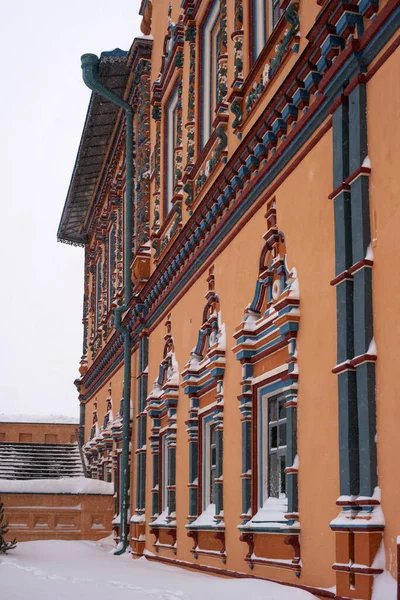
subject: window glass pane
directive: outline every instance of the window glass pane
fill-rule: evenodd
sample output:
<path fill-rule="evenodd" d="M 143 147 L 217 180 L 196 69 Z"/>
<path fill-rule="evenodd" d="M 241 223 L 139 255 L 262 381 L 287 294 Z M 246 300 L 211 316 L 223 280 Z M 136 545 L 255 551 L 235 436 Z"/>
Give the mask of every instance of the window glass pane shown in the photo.
<path fill-rule="evenodd" d="M 286 415 L 285 400 L 281 400 L 279 403 L 279 419 L 286 419 Z"/>
<path fill-rule="evenodd" d="M 278 458 L 277 454 L 270 454 L 269 459 L 269 475 L 268 479 L 269 485 L 268 496 L 278 498 L 279 496 L 279 490 L 278 469 L 277 471 L 278 463 L 277 464 Z"/>
<path fill-rule="evenodd" d="M 210 454 L 210 461 L 209 484 L 210 493 L 209 498 L 209 503 L 212 504 L 215 502 L 215 488 L 216 466 L 216 436 L 215 425 L 211 425 L 209 429 L 209 442 L 210 446 L 209 450 Z"/>
<path fill-rule="evenodd" d="M 286 459 L 285 455 L 281 455 L 280 458 L 280 491 L 281 495 L 285 495 L 286 493 L 286 477 L 285 473 L 286 463 Z"/>
<path fill-rule="evenodd" d="M 270 429 L 270 448 L 272 449 L 277 448 L 277 439 L 278 427 L 276 426 L 271 426 Z"/>
<path fill-rule="evenodd" d="M 282 10 L 280 8 L 280 0 L 272 0 L 272 28 L 275 28 L 282 14 Z"/>
<path fill-rule="evenodd" d="M 277 403 L 276 399 L 270 399 L 269 402 L 269 420 L 270 422 L 278 420 L 277 419 Z"/>
<path fill-rule="evenodd" d="M 279 424 L 279 447 L 286 446 L 286 422 Z"/>

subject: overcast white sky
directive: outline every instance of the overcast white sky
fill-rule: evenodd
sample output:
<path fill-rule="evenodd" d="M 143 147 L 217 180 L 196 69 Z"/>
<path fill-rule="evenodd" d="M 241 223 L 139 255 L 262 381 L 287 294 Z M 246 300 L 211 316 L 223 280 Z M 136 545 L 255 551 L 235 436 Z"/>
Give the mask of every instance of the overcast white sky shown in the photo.
<path fill-rule="evenodd" d="M 21 0 L 17 2 L 3 0 L 0 4 L 0 47 L 2 56 L 0 106 L 1 227 L 0 244 L 1 285 L 0 291 L 0 413 L 79 414 L 76 390 L 72 382 L 77 376 L 82 344 L 83 249 L 57 243 L 56 234 L 76 155 L 90 95 L 81 78 L 80 56 L 86 52 L 97 53 L 117 47 L 128 50 L 135 35 L 140 35 L 139 0 L 70 0 L 66 2 Z"/>

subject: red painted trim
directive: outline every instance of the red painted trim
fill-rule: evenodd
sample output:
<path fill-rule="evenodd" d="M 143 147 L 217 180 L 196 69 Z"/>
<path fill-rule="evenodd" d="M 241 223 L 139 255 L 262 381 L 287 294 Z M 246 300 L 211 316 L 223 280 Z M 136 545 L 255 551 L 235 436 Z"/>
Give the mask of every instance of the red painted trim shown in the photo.
<path fill-rule="evenodd" d="M 356 39 L 352 39 L 348 45 L 338 56 L 332 65 L 325 73 L 318 85 L 318 89 L 321 93 L 327 86 L 336 74 L 341 68 L 351 55 L 359 51 L 359 44 L 360 40 Z"/>
<path fill-rule="evenodd" d="M 328 199 L 332 200 L 342 192 L 344 191 L 348 191 L 350 190 L 350 186 L 345 182 L 344 182 L 334 190 L 328 195 Z"/>
<path fill-rule="evenodd" d="M 331 598 L 335 600 L 338 598 L 332 592 L 310 586 L 295 584 L 269 578 L 261 577 L 236 571 L 198 564 L 194 564 L 188 561 L 183 561 L 183 560 L 145 554 L 146 559 L 150 561 L 157 561 L 175 565 L 175 566 L 211 573 L 222 576 L 244 579 L 256 579 L 280 584 L 289 587 L 302 589 L 312 594 L 325 598 Z"/>
<path fill-rule="evenodd" d="M 360 574 L 373 576 L 383 573 L 383 569 L 374 568 L 365 566 L 365 567 L 360 566 L 358 567 L 351 566 L 338 564 L 333 564 L 332 569 L 335 571 Z"/>
<path fill-rule="evenodd" d="M 341 273 L 330 282 L 331 287 L 332 286 L 336 286 L 343 281 L 347 280 L 352 281 L 354 276 L 350 274 L 348 270 L 346 270 Z"/>
<path fill-rule="evenodd" d="M 354 371 L 354 368 L 350 360 L 346 360 L 346 361 L 336 366 L 332 369 L 332 373 L 337 374 L 344 373 L 342 372 L 349 371 Z"/>
<path fill-rule="evenodd" d="M 368 259 L 364 258 L 351 266 L 348 270 L 348 273 L 352 276 L 360 270 L 365 267 L 367 267 L 371 268 L 373 265 L 373 260 Z"/>
<path fill-rule="evenodd" d="M 369 81 L 394 52 L 400 44 L 400 34 L 395 40 L 373 66 L 366 75 L 367 81 Z"/>
<path fill-rule="evenodd" d="M 344 95 L 346 96 L 350 95 L 353 90 L 360 85 L 365 84 L 366 82 L 366 75 L 364 74 L 357 74 L 344 90 Z"/>
<path fill-rule="evenodd" d="M 351 366 L 355 367 L 362 364 L 366 362 L 376 362 L 377 358 L 377 356 L 372 354 L 365 353 L 354 358 L 350 361 Z"/>
<path fill-rule="evenodd" d="M 350 186 L 360 175 L 364 175 L 369 176 L 371 172 L 371 168 L 362 166 L 354 172 L 345 180 L 344 184 L 346 184 Z"/>
<path fill-rule="evenodd" d="M 260 557 L 256 559 L 245 559 L 246 563 L 252 565 L 267 566 L 300 572 L 302 568 L 300 564 L 292 563 L 285 563 L 278 560 L 270 559 L 266 559 Z"/>
<path fill-rule="evenodd" d="M 343 532 L 364 533 L 362 534 L 368 533 L 383 532 L 385 527 L 382 524 L 381 526 L 377 525 L 372 526 L 368 525 L 368 521 L 369 520 L 365 519 L 365 527 L 362 528 L 349 525 L 347 526 L 331 526 L 331 529 L 335 532 Z M 351 519 L 348 520 L 351 522 Z"/>
<path fill-rule="evenodd" d="M 388 2 L 383 6 L 382 10 L 378 13 L 370 27 L 367 29 L 360 39 L 360 50 L 364 49 L 370 42 L 374 36 L 377 30 L 381 28 L 382 26 L 390 16 L 392 12 L 397 9 L 398 5 L 398 0 L 388 0 Z"/>

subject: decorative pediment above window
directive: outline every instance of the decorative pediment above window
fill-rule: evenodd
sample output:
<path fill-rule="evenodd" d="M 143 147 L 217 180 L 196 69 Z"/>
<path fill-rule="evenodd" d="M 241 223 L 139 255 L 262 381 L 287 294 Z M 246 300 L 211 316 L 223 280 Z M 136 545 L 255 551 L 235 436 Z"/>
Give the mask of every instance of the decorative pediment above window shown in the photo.
<path fill-rule="evenodd" d="M 260 256 L 259 269 L 259 275 L 253 300 L 245 311 L 242 323 L 236 330 L 234 336 L 238 343 L 234 349 L 239 360 L 254 362 L 274 351 L 274 345 L 280 343 L 284 339 L 295 338 L 298 329 L 299 317 L 299 288 L 296 269 L 288 270 L 286 260 L 286 247 L 284 234 L 278 230 L 276 223 L 276 216 L 275 203 L 273 203 L 266 214 L 268 230 L 264 237 L 265 243 Z"/>
<path fill-rule="evenodd" d="M 191 353 L 191 356 L 182 373 L 184 390 L 184 393 L 190 396 L 200 397 L 218 384 L 216 383 L 223 378 L 225 370 L 226 337 L 225 330 L 225 326 L 221 321 L 221 316 L 219 308 L 219 299 L 214 290 L 214 275 L 212 274 L 208 277 L 209 289 L 206 295 L 207 302 L 203 311 L 202 325 L 199 331 L 197 344 Z"/>
<path fill-rule="evenodd" d="M 164 338 L 165 342 L 163 353 L 163 358 L 160 364 L 158 377 L 154 382 L 153 387 L 147 398 L 147 402 L 146 409 L 150 417 L 154 419 L 160 419 L 167 414 L 168 420 L 168 426 L 174 434 L 176 419 L 176 410 L 178 401 L 179 385 L 179 374 L 178 365 L 174 350 L 174 342 L 170 332 L 170 322 L 168 319 L 167 324 L 167 333 Z"/>

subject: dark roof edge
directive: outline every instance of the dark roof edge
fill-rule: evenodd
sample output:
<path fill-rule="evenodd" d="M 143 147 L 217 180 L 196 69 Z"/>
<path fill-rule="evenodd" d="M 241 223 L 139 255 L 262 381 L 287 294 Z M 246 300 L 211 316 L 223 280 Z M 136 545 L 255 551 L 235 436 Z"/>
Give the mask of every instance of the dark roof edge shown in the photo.
<path fill-rule="evenodd" d="M 81 156 L 82 147 L 84 142 L 86 132 L 91 114 L 91 110 L 95 93 L 92 92 L 89 102 L 81 137 L 67 194 L 57 232 L 57 239 L 59 242 L 69 244 L 75 246 L 84 246 L 87 242 L 87 236 L 85 235 L 75 237 L 66 234 L 63 230 L 69 216 L 69 211 L 71 207 L 71 194 Z M 115 50 L 102 52 L 100 56 L 100 64 L 109 63 L 127 63 L 129 53 L 118 48 L 117 48 Z"/>

